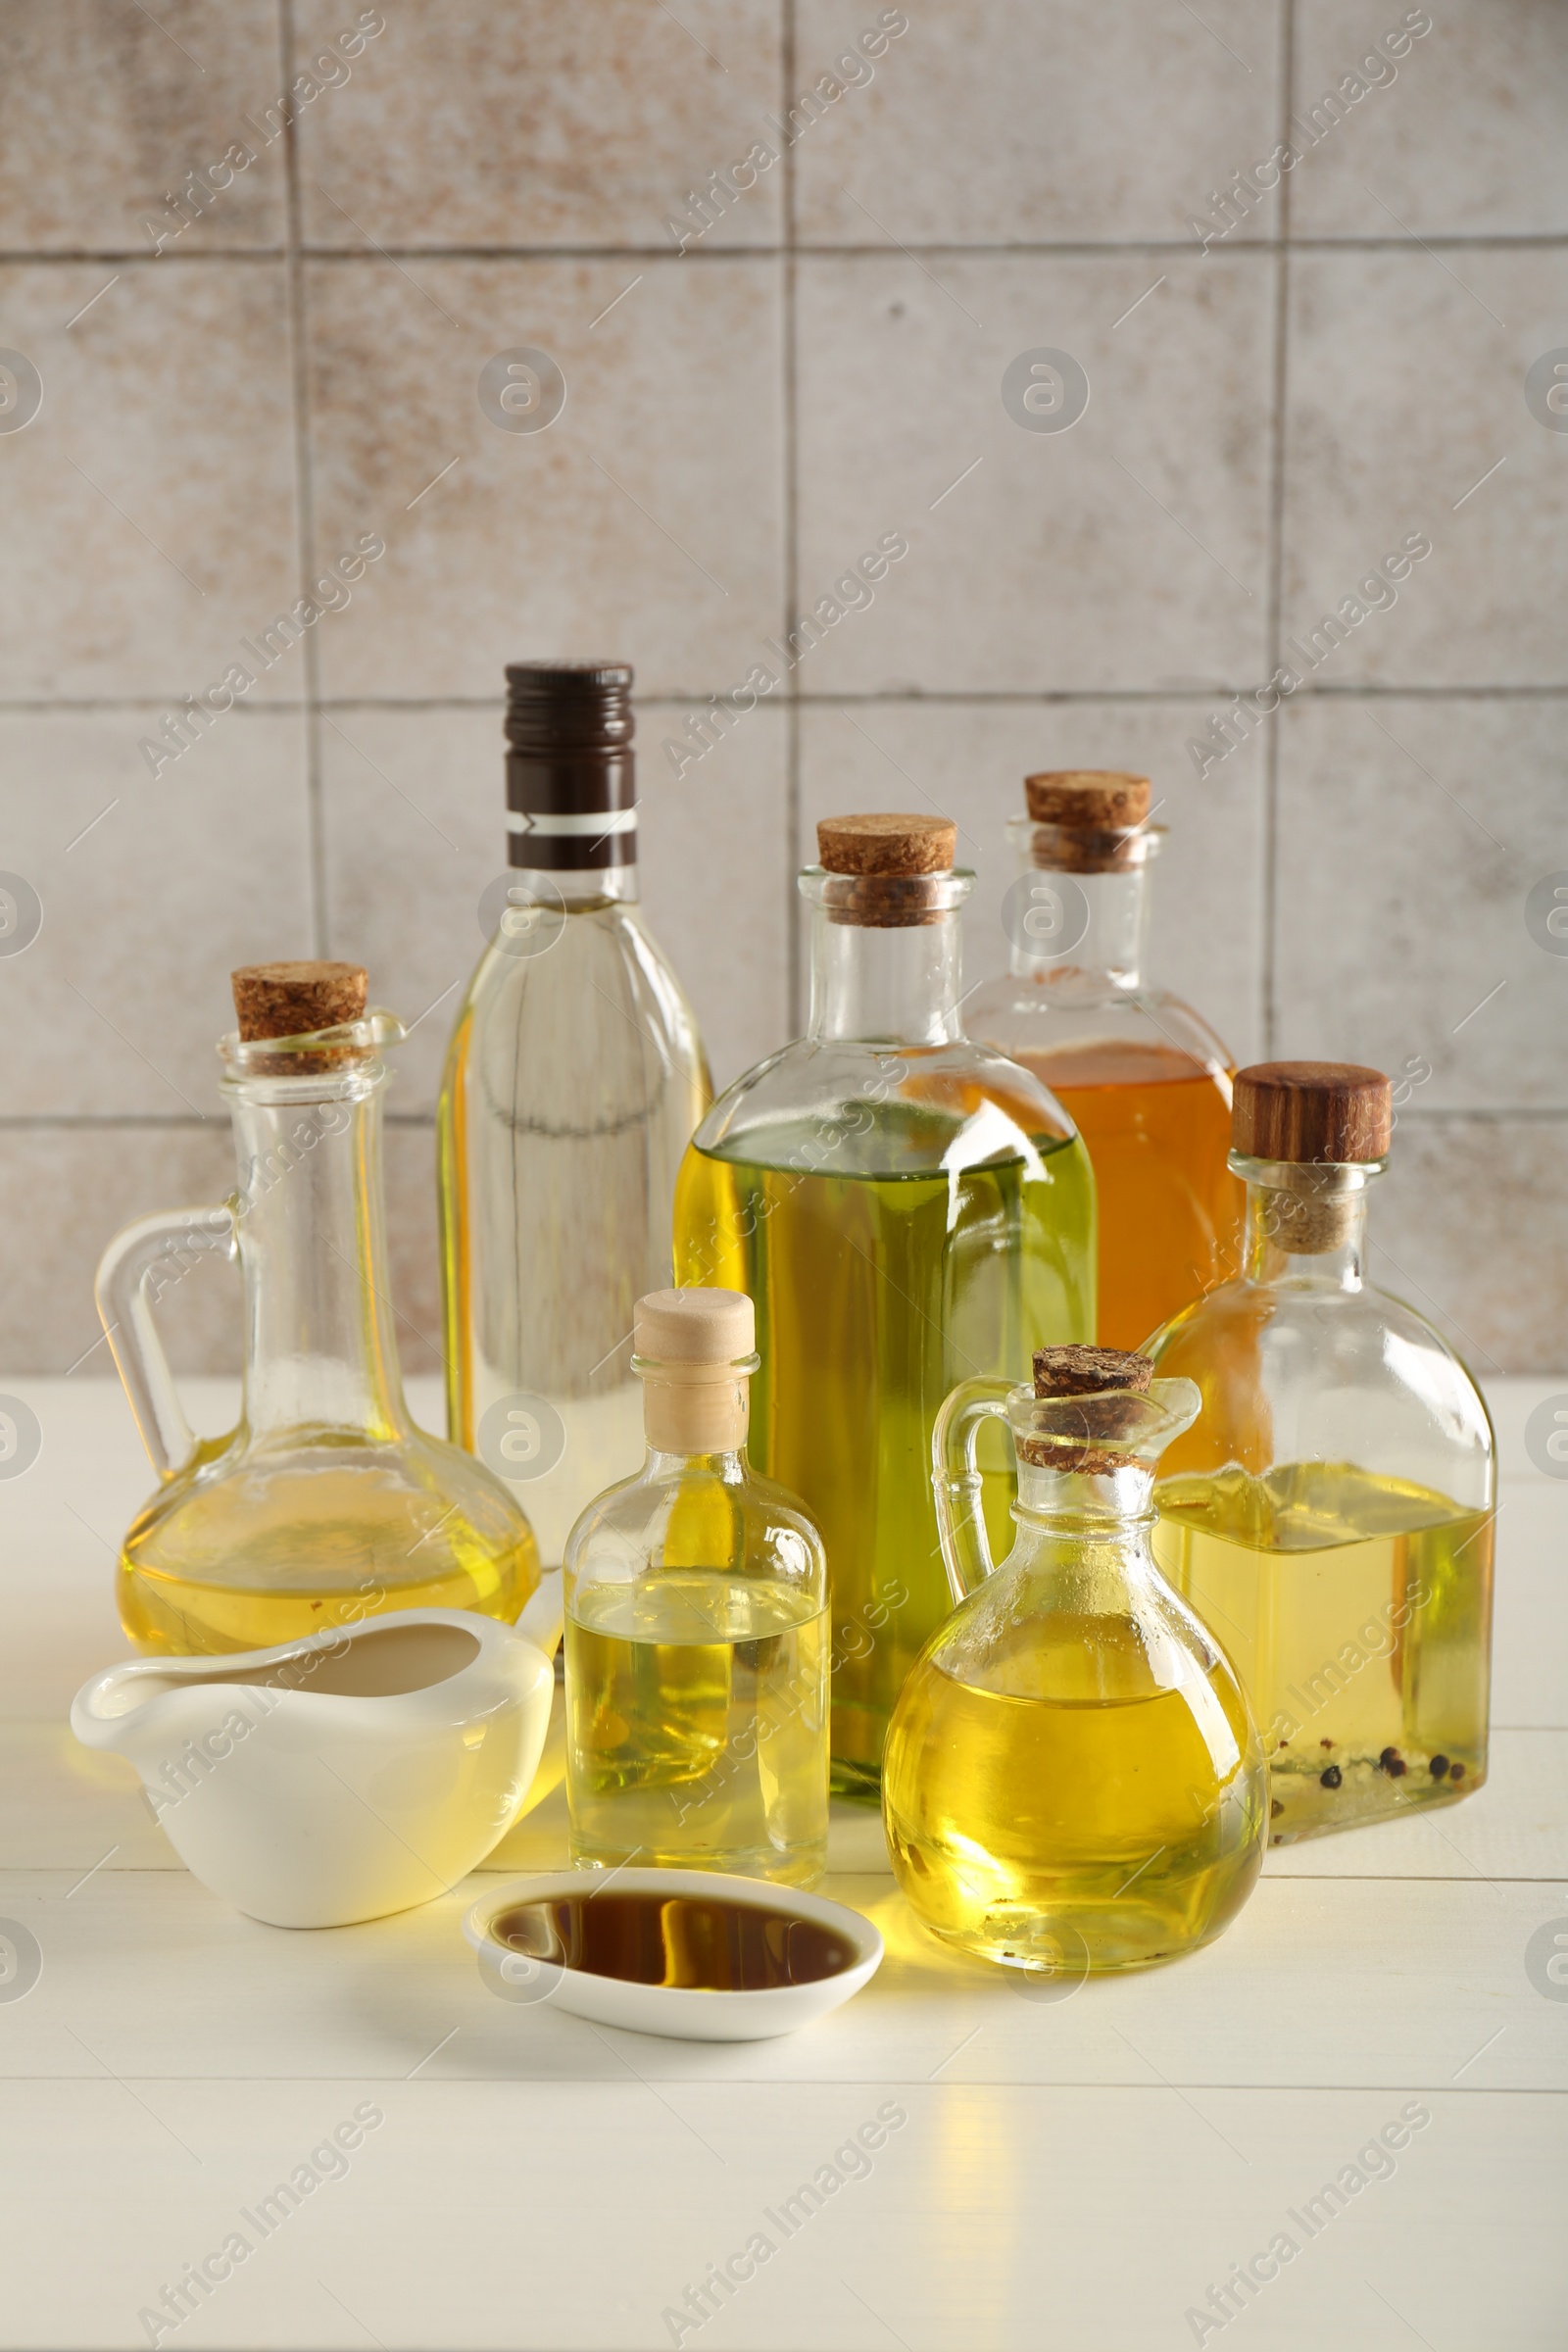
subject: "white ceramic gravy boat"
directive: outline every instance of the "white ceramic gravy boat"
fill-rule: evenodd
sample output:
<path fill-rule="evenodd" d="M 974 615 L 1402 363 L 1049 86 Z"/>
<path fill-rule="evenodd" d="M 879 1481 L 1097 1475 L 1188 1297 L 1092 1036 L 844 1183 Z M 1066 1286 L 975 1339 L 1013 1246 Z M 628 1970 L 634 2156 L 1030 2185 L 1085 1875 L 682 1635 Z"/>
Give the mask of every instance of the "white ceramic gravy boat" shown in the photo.
<path fill-rule="evenodd" d="M 522 1808 L 544 1745 L 554 1685 L 552 1657 L 561 1632 L 561 1574 L 548 1575 L 514 1628 L 469 1613 L 430 1608 L 389 1614 L 265 1650 L 210 1657 L 135 1659 L 94 1676 L 74 1697 L 71 1726 L 81 1742 L 128 1757 L 179 1857 L 208 1887 L 257 1919 L 283 1927 L 342 1926 L 405 1909 L 448 1891 L 501 1840 Z"/>

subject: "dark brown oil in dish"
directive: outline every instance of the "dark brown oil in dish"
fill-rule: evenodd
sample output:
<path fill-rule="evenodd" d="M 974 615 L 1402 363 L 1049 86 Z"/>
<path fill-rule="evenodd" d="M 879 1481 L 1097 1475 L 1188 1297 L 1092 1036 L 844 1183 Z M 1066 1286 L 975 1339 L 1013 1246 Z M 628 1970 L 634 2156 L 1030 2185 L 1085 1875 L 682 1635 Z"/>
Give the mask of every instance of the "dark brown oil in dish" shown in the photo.
<path fill-rule="evenodd" d="M 850 1938 L 787 1909 L 698 1895 L 589 1889 L 583 1892 L 519 1904 L 497 1916 L 492 1927 L 493 1937 L 509 1948 L 592 1975 L 645 1984 L 721 1991 L 750 1991 L 816 1982 L 852 1968 L 859 1955 Z"/>

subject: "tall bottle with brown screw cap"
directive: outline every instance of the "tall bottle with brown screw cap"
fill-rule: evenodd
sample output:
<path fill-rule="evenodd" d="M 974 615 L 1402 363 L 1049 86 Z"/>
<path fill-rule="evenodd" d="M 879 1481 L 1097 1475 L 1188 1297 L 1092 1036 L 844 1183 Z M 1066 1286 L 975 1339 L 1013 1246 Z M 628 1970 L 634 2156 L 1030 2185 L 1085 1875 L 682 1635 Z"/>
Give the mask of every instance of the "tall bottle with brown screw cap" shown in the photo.
<path fill-rule="evenodd" d="M 754 1382 L 750 1453 L 758 1468 L 802 1496 L 826 1540 L 831 1601 L 833 1775 L 841 1793 L 876 1795 L 889 1718 L 906 1670 L 950 1606 L 928 1469 L 934 1421 L 951 1388 L 974 1374 L 1024 1378 L 1035 1347 L 1091 1337 L 1094 1317 L 1094 1197 L 1086 1152 L 1053 1097 L 1021 1068 L 965 1037 L 961 1016 L 959 911 L 973 877 L 953 867 L 956 828 L 945 817 L 857 814 L 818 824 L 820 861 L 800 882 L 813 913 L 808 1035 L 751 1071 L 712 1105 L 686 1157 L 676 1200 L 676 1281 L 744 1291 L 755 1299 L 761 1367 Z M 1006 1530 L 1010 1484 L 1001 1446 L 979 1456 L 996 1541 Z"/>
<path fill-rule="evenodd" d="M 546 1567 L 560 1564 L 566 1534 L 587 1502 L 643 1462 L 642 1396 L 631 1369 L 633 1311 L 638 1298 L 670 1282 L 670 1206 L 681 1154 L 712 1093 L 692 1009 L 638 909 L 637 825 L 630 665 L 565 661 L 510 664 L 506 723 L 509 877 L 489 892 L 481 914 L 488 941 L 459 1009 L 437 1110 L 449 1433 L 512 1485 L 536 1530 Z"/>

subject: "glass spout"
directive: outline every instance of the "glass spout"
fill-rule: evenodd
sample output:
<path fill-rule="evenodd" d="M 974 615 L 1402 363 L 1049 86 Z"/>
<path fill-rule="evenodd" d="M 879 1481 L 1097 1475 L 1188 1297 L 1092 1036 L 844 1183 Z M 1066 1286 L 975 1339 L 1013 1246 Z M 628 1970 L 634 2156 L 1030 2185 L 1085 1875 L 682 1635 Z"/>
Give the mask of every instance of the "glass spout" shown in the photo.
<path fill-rule="evenodd" d="M 1149 1494 L 1155 1465 L 1166 1447 L 1197 1419 L 1201 1400 L 1197 1385 L 1183 1378 L 1152 1382 L 1147 1391 L 1109 1390 L 1088 1395 L 1038 1396 L 1029 1389 L 1013 1391 L 1007 1413 L 1019 1462 L 1019 1506 L 1032 1512 L 1065 1508 L 1095 1515 L 1107 1504 L 1118 1518 L 1129 1515 L 1121 1500 Z"/>
<path fill-rule="evenodd" d="M 1018 1490 L 1012 1515 L 1020 1524 L 1072 1530 L 1150 1519 L 1153 1467 L 1164 1448 L 1196 1419 L 1200 1403 L 1199 1389 L 1187 1379 L 1155 1382 L 1146 1394 L 1115 1390 L 1088 1396 L 1037 1397 L 1030 1387 L 974 1379 L 953 1390 L 939 1413 L 933 1435 L 933 1480 L 943 1558 L 956 1606 L 995 1572 L 981 1503 L 983 1479 L 978 1460 L 979 1434 L 986 1420 L 1000 1420 L 1010 1430 L 1017 1461 Z"/>

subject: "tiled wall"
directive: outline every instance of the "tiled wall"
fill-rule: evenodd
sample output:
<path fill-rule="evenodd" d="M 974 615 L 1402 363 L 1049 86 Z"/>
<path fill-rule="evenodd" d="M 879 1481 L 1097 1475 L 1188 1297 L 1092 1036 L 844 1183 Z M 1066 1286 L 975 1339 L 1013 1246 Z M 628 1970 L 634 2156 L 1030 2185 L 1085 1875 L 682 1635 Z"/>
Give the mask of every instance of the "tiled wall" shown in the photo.
<path fill-rule="evenodd" d="M 730 1078 L 799 1021 L 794 877 L 816 815 L 849 806 L 947 808 L 982 876 L 968 934 L 972 975 L 1000 961 L 1004 821 L 1032 765 L 1145 765 L 1164 802 L 1155 964 L 1250 1056 L 1349 1055 L 1416 1073 L 1377 1210 L 1385 1276 L 1461 1334 L 1481 1370 L 1568 1362 L 1568 1085 L 1561 1043 L 1568 959 L 1525 908 L 1533 885 L 1567 865 L 1568 637 L 1563 628 L 1568 435 L 1526 370 L 1568 342 L 1568 18 L 1558 0 L 1432 0 L 1431 29 L 1404 40 L 1400 0 L 910 0 L 903 16 L 868 0 L 382 0 L 380 19 L 345 0 L 56 0 L 10 13 L 0 129 L 0 344 L 36 369 L 1 378 L 0 866 L 37 893 L 43 929 L 0 963 L 0 1365 L 102 1371 L 89 1279 L 101 1243 L 130 1214 L 225 1192 L 232 1175 L 213 1055 L 234 962 L 315 951 L 367 960 L 375 997 L 422 1020 L 402 1058 L 391 1151 L 398 1291 L 411 1363 L 427 1368 L 436 1328 L 430 1113 L 451 1004 L 480 946 L 475 902 L 504 859 L 498 685 L 506 659 L 562 651 L 629 657 L 640 679 L 646 897 Z M 137 746 L 365 534 L 386 552 L 230 712 L 154 778 Z M 703 698 L 730 687 L 886 533 L 909 551 L 722 743 L 676 779 L 664 748 Z M 1432 552 L 1201 778 L 1188 745 L 1410 533 Z M 475 390 L 487 361 L 521 346 L 552 356 L 567 398 L 547 431 L 503 430 Z M 1024 430 L 1001 395 L 1009 363 L 1043 347 L 1072 355 L 1091 395 L 1070 430 Z M 203 1269 L 170 1303 L 182 1360 L 220 1367 L 235 1345 L 229 1278 Z M 766 145 L 796 106 L 795 143 L 677 251 L 687 193 Z M 1342 113 L 1273 189 L 1267 161 L 1328 89 Z M 181 234 L 164 198 L 195 171 L 210 188 Z M 1210 200 L 1239 172 L 1230 229 Z"/>

